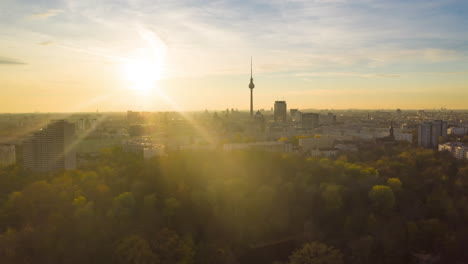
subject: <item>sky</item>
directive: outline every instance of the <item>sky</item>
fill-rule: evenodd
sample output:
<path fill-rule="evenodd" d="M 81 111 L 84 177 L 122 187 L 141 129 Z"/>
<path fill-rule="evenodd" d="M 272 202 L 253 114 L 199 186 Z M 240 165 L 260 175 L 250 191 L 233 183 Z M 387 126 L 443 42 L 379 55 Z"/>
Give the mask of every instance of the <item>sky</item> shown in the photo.
<path fill-rule="evenodd" d="M 165 0 L 0 0 L 0 112 L 67 112 L 104 111 L 166 111 L 219 110 L 228 108 L 249 109 L 249 96 L 250 60 L 253 56 L 254 109 L 271 109 L 275 100 L 287 100 L 288 108 L 341 109 L 464 109 L 468 108 L 468 1 L 444 0 L 381 0 L 259 0 L 247 1 Z"/>

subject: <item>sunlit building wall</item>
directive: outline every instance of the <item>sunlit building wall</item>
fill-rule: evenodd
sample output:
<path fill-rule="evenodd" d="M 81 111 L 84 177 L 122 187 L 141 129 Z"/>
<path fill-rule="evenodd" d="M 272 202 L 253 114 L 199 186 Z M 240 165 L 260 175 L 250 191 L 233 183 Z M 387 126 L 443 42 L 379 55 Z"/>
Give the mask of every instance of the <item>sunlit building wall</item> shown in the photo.
<path fill-rule="evenodd" d="M 0 145 L 0 166 L 6 166 L 14 164 L 16 161 L 16 150 L 14 145 Z"/>
<path fill-rule="evenodd" d="M 466 159 L 467 159 L 468 149 L 468 145 L 458 142 L 447 142 L 449 143 L 439 144 L 438 146 L 438 150 L 441 151 L 447 151 L 451 153 L 454 157 L 461 160 Z"/>
<path fill-rule="evenodd" d="M 274 120 L 277 122 L 286 122 L 287 120 L 287 106 L 286 101 L 275 101 L 274 108 Z"/>
<path fill-rule="evenodd" d="M 315 128 L 319 126 L 319 115 L 316 113 L 302 113 L 301 124 L 302 122 L 302 128 L 305 129 L 311 129 Z"/>
<path fill-rule="evenodd" d="M 76 152 L 73 145 L 75 138 L 75 125 L 64 120 L 54 120 L 45 128 L 36 133 L 23 142 L 23 158 L 25 167 L 34 171 L 49 171 L 68 170 L 76 168 Z"/>
<path fill-rule="evenodd" d="M 223 150 L 226 151 L 233 151 L 246 150 L 254 151 L 277 152 L 292 152 L 292 145 L 289 143 L 274 141 L 268 141 L 264 142 L 241 143 L 224 144 L 223 146 Z"/>
<path fill-rule="evenodd" d="M 436 120 L 432 122 L 426 122 L 420 125 L 418 129 L 418 145 L 422 147 L 429 148 L 437 148 L 439 143 L 439 138 L 447 139 L 447 122 L 440 120 Z"/>

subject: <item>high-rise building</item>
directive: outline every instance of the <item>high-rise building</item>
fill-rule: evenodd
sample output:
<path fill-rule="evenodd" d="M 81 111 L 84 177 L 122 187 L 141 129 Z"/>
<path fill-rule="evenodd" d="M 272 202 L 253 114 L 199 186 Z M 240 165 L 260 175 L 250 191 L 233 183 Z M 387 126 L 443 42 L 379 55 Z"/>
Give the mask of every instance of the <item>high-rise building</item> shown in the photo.
<path fill-rule="evenodd" d="M 439 138 L 447 139 L 447 122 L 440 120 L 436 120 L 432 122 L 426 122 L 419 125 L 418 132 L 418 145 L 422 147 L 429 148 L 437 148 L 439 143 Z"/>
<path fill-rule="evenodd" d="M 300 123 L 302 122 L 302 114 L 304 114 L 300 111 L 296 111 L 295 113 L 294 120 L 295 122 Z"/>
<path fill-rule="evenodd" d="M 295 121 L 295 117 L 297 112 L 298 112 L 298 109 L 290 109 L 290 117 L 291 121 Z"/>
<path fill-rule="evenodd" d="M 16 161 L 16 155 L 15 146 L 13 145 L 0 144 L 0 166 L 6 166 L 14 164 Z"/>
<path fill-rule="evenodd" d="M 76 167 L 76 153 L 73 147 L 73 144 L 75 136 L 75 125 L 64 120 L 53 120 L 47 127 L 39 131 L 23 142 L 23 158 L 25 167 L 34 171 L 53 171 L 75 169 Z"/>
<path fill-rule="evenodd" d="M 287 120 L 287 108 L 286 101 L 275 101 L 274 108 L 274 119 L 277 123 L 278 121 L 282 122 L 286 122 Z"/>
<path fill-rule="evenodd" d="M 326 115 L 320 115 L 319 118 L 319 122 L 320 124 L 324 124 L 328 125 L 335 124 L 336 122 L 336 115 L 333 114 L 333 113 L 329 113 Z"/>
<path fill-rule="evenodd" d="M 260 111 L 257 111 L 254 117 L 254 121 L 255 125 L 257 131 L 261 132 L 265 132 L 265 119 L 263 115 Z"/>
<path fill-rule="evenodd" d="M 448 139 L 447 138 L 447 122 L 445 121 L 440 120 L 436 120 L 432 122 L 432 139 L 431 137 L 432 142 L 432 146 L 433 148 L 437 148 L 439 143 L 439 138 L 441 138 L 444 140 Z"/>
<path fill-rule="evenodd" d="M 253 117 L 253 90 L 255 87 L 254 83 L 253 82 L 252 65 L 252 57 L 251 59 L 251 76 L 249 85 L 250 93 L 250 116 Z"/>
<path fill-rule="evenodd" d="M 302 122 L 302 128 L 305 129 L 311 129 L 315 128 L 319 126 L 319 114 L 315 113 L 302 113 L 301 124 Z"/>

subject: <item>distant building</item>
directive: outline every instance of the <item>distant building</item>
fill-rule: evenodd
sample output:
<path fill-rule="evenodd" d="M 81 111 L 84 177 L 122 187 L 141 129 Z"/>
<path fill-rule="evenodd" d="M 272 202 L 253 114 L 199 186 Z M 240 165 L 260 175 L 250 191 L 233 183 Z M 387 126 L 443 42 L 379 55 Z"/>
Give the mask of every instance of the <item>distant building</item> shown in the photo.
<path fill-rule="evenodd" d="M 418 130 L 418 145 L 422 147 L 428 148 L 432 147 L 432 123 L 428 122 L 425 122 L 427 123 L 420 124 Z"/>
<path fill-rule="evenodd" d="M 461 136 L 466 135 L 467 135 L 468 131 L 468 128 L 464 127 L 450 127 L 452 128 L 448 128 L 447 133 L 451 135 Z"/>
<path fill-rule="evenodd" d="M 136 123 L 140 122 L 144 120 L 143 116 L 140 112 L 136 112 L 132 111 L 128 110 L 130 111 L 127 111 L 127 121 L 130 123 Z"/>
<path fill-rule="evenodd" d="M 418 129 L 418 145 L 422 147 L 429 148 L 437 148 L 439 143 L 439 139 L 441 138 L 445 140 L 447 139 L 447 122 L 440 120 L 436 120 L 432 122 L 426 122 L 420 125 Z"/>
<path fill-rule="evenodd" d="M 339 150 L 337 149 L 313 149 L 309 150 L 308 154 L 313 157 L 316 156 L 334 157 L 335 156 L 339 154 Z"/>
<path fill-rule="evenodd" d="M 254 117 L 255 129 L 259 132 L 265 132 L 265 119 L 263 115 L 260 111 L 257 111 Z"/>
<path fill-rule="evenodd" d="M 339 143 L 335 145 L 335 148 L 340 151 L 345 152 L 357 152 L 358 150 L 358 148 L 356 144 L 348 143 Z"/>
<path fill-rule="evenodd" d="M 392 121 L 389 130 L 389 135 L 384 137 L 377 138 L 377 142 L 378 142 L 386 144 L 394 144 L 396 141 L 394 132 L 393 123 Z"/>
<path fill-rule="evenodd" d="M 447 151 L 451 153 L 455 158 L 462 160 L 467 159 L 468 149 L 468 145 L 458 142 L 447 142 L 449 143 L 439 144 L 438 146 L 438 150 L 441 151 Z"/>
<path fill-rule="evenodd" d="M 290 117 L 291 121 L 295 121 L 296 114 L 298 111 L 298 109 L 290 109 Z"/>
<path fill-rule="evenodd" d="M 157 157 L 165 155 L 165 147 L 162 145 L 151 145 L 153 146 L 143 148 L 142 150 L 143 152 L 143 157 L 145 160 L 153 157 Z"/>
<path fill-rule="evenodd" d="M 223 146 L 223 150 L 226 151 L 236 151 L 243 150 L 254 151 L 277 152 L 292 152 L 292 144 L 283 142 L 273 141 L 265 141 L 267 142 L 262 142 L 242 143 L 238 143 L 224 144 Z"/>
<path fill-rule="evenodd" d="M 137 154 L 141 155 L 144 159 L 148 159 L 156 156 L 160 156 L 165 155 L 166 151 L 165 146 L 160 144 L 156 144 L 152 142 L 149 138 L 140 137 L 140 138 L 131 139 L 126 141 L 123 145 L 123 147 L 124 151 L 137 153 Z"/>
<path fill-rule="evenodd" d="M 395 140 L 398 141 L 405 141 L 411 143 L 413 142 L 413 134 L 409 133 L 395 133 L 394 136 Z"/>
<path fill-rule="evenodd" d="M 274 120 L 277 122 L 286 122 L 287 120 L 287 106 L 286 101 L 275 101 L 274 108 Z"/>
<path fill-rule="evenodd" d="M 310 129 L 317 128 L 319 125 L 319 115 L 316 113 L 302 113 L 301 122 L 303 130 L 304 129 Z"/>
<path fill-rule="evenodd" d="M 0 166 L 6 166 L 14 164 L 16 161 L 16 150 L 14 145 L 9 145 L 3 144 L 1 145 L 0 146 Z"/>
<path fill-rule="evenodd" d="M 75 125 L 64 120 L 53 120 L 47 127 L 39 131 L 23 142 L 23 159 L 25 168 L 35 171 L 53 171 L 75 169 L 76 167 L 76 153 L 73 146 L 75 138 Z"/>
<path fill-rule="evenodd" d="M 302 117 L 303 113 L 300 111 L 296 111 L 295 113 L 294 120 L 295 122 L 300 123 L 302 122 Z"/>
<path fill-rule="evenodd" d="M 319 124 L 329 125 L 337 123 L 336 122 L 336 115 L 332 114 L 333 113 L 329 113 L 326 115 L 320 115 L 319 118 Z"/>
<path fill-rule="evenodd" d="M 319 136 L 321 137 L 304 138 L 300 138 L 298 143 L 300 148 L 303 152 L 307 152 L 313 150 L 328 149 L 326 150 L 333 149 L 334 149 L 335 142 L 335 138 L 334 137 L 324 136 Z"/>

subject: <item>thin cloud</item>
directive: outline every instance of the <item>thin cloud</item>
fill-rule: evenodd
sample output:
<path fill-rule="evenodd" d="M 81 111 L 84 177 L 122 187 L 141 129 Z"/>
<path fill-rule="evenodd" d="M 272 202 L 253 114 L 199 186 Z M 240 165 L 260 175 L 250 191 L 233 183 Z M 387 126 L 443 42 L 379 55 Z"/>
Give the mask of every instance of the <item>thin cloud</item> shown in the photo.
<path fill-rule="evenodd" d="M 57 16 L 59 14 L 63 12 L 63 10 L 59 9 L 50 9 L 44 12 L 33 13 L 32 15 L 34 18 L 47 19 L 51 17 Z"/>
<path fill-rule="evenodd" d="M 22 65 L 27 64 L 18 60 L 13 59 L 4 57 L 0 57 L 0 65 Z"/>
<path fill-rule="evenodd" d="M 457 72 L 432 72 L 424 73 L 426 75 L 443 76 L 450 75 L 464 75 L 468 74 L 468 71 L 459 71 Z"/>
<path fill-rule="evenodd" d="M 313 72 L 309 73 L 300 73 L 296 74 L 296 76 L 303 77 L 352 77 L 371 78 L 393 78 L 400 77 L 399 75 L 383 74 L 370 74 L 366 73 L 346 72 Z"/>
<path fill-rule="evenodd" d="M 50 45 L 52 45 L 56 42 L 52 41 L 44 41 L 40 42 L 37 44 L 45 46 Z"/>

